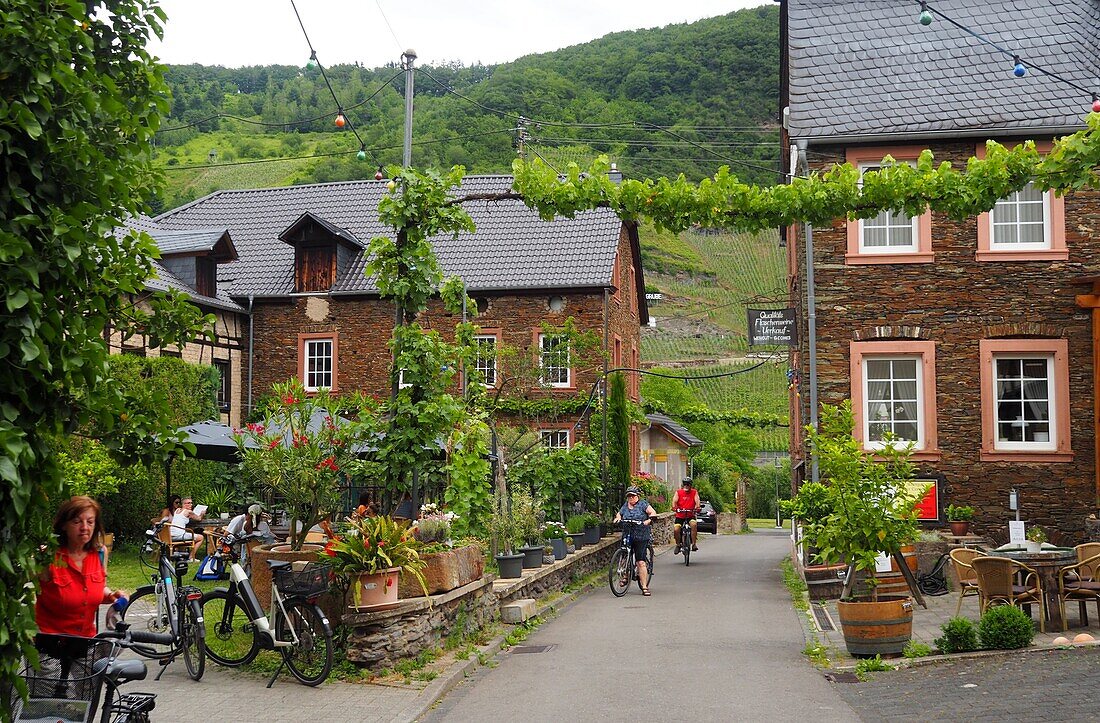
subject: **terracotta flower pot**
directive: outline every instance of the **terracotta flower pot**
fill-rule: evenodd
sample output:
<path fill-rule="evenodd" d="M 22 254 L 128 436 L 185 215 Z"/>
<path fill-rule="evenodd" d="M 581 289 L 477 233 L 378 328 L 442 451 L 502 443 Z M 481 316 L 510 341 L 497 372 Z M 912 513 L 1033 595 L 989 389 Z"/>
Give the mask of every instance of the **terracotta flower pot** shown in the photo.
<path fill-rule="evenodd" d="M 967 520 L 965 521 L 949 521 L 949 526 L 953 536 L 964 536 L 968 534 L 971 523 L 971 521 Z"/>
<path fill-rule="evenodd" d="M 351 582 L 352 607 L 359 610 L 394 606 L 399 600 L 399 568 L 390 568 L 376 573 L 359 573 L 353 576 Z"/>

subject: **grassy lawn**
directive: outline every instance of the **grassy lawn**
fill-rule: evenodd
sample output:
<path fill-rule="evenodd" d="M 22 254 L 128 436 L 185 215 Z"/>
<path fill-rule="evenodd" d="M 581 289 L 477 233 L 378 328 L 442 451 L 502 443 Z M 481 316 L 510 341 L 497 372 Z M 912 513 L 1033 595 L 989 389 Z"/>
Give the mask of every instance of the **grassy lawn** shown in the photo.
<path fill-rule="evenodd" d="M 139 587 L 149 584 L 151 576 L 155 571 L 156 557 L 154 552 L 143 556 L 137 549 L 129 548 L 113 551 L 110 557 L 108 567 L 108 586 L 113 589 L 121 589 L 131 594 Z M 188 574 L 185 578 L 185 584 L 196 586 L 205 591 L 219 586 L 224 587 L 227 583 L 223 581 L 195 581 L 193 577 L 198 568 L 198 563 L 190 566 Z M 140 561 L 144 558 L 145 564 Z"/>
<path fill-rule="evenodd" d="M 746 521 L 750 528 L 775 528 L 775 522 L 774 518 L 750 518 Z M 791 530 L 791 520 L 787 519 L 783 519 L 783 528 L 787 530 Z"/>

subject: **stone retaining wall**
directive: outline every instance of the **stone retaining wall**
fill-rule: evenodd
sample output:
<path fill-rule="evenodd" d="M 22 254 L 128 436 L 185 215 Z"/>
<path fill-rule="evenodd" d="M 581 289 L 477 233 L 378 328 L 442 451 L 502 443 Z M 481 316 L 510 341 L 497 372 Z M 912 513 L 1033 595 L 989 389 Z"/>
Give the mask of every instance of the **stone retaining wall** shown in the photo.
<path fill-rule="evenodd" d="M 424 650 L 440 647 L 446 637 L 457 631 L 471 633 L 495 620 L 499 615 L 499 601 L 493 590 L 494 575 L 485 575 L 479 580 L 468 585 L 431 598 L 431 604 L 423 597 L 403 601 L 396 609 L 374 612 L 347 612 L 342 620 L 350 629 L 347 644 L 347 659 L 373 670 L 390 667 L 402 660 L 413 658 Z"/>
<path fill-rule="evenodd" d="M 537 599 L 560 592 L 573 582 L 601 568 L 606 568 L 614 551 L 618 548 L 620 538 L 616 535 L 608 535 L 594 545 L 588 545 L 554 564 L 531 570 L 525 570 L 522 578 L 497 580 L 494 584 L 494 591 L 501 605 L 520 599 L 527 598 Z"/>

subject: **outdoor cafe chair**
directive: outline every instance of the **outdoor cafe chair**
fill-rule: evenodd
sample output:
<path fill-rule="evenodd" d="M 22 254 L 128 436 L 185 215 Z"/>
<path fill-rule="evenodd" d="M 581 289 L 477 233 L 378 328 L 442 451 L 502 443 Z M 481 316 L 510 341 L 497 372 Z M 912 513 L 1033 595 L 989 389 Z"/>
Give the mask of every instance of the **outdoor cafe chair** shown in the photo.
<path fill-rule="evenodd" d="M 967 596 L 977 596 L 979 592 L 976 575 L 970 563 L 976 557 L 983 554 L 979 551 L 971 548 L 955 548 L 949 552 L 952 564 L 959 586 L 959 598 L 956 612 L 956 616 L 960 616 L 963 599 Z"/>
<path fill-rule="evenodd" d="M 174 540 L 171 536 L 171 531 L 172 525 L 165 523 L 159 527 L 156 533 L 157 539 L 169 547 L 170 552 L 174 552 L 181 550 L 189 554 L 192 546 L 192 541 L 188 540 Z"/>
<path fill-rule="evenodd" d="M 1066 601 L 1077 601 L 1079 605 L 1079 612 L 1082 625 L 1088 626 L 1087 602 L 1095 600 L 1099 617 L 1100 615 L 1100 543 L 1088 543 L 1076 547 L 1081 548 L 1098 548 L 1096 554 L 1058 571 L 1059 598 L 1062 608 L 1063 632 L 1067 629 L 1065 610 Z"/>
<path fill-rule="evenodd" d="M 1039 604 L 1039 622 L 1040 632 L 1045 632 L 1045 608 L 1043 592 L 1040 577 L 1034 569 L 1012 559 L 988 556 L 977 556 L 970 563 L 976 576 L 979 593 L 979 603 L 981 615 L 994 604 L 1006 604 L 1020 607 L 1030 614 L 1030 604 Z"/>

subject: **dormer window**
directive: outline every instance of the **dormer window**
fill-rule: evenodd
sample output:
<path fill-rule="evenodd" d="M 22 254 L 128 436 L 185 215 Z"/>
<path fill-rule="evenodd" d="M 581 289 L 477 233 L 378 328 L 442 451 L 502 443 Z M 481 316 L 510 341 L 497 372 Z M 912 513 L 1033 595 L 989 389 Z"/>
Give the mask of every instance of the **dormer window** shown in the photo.
<path fill-rule="evenodd" d="M 279 239 L 293 246 L 295 250 L 294 293 L 330 292 L 341 276 L 352 264 L 357 256 L 365 247 L 351 232 L 307 211 L 279 235 Z"/>

